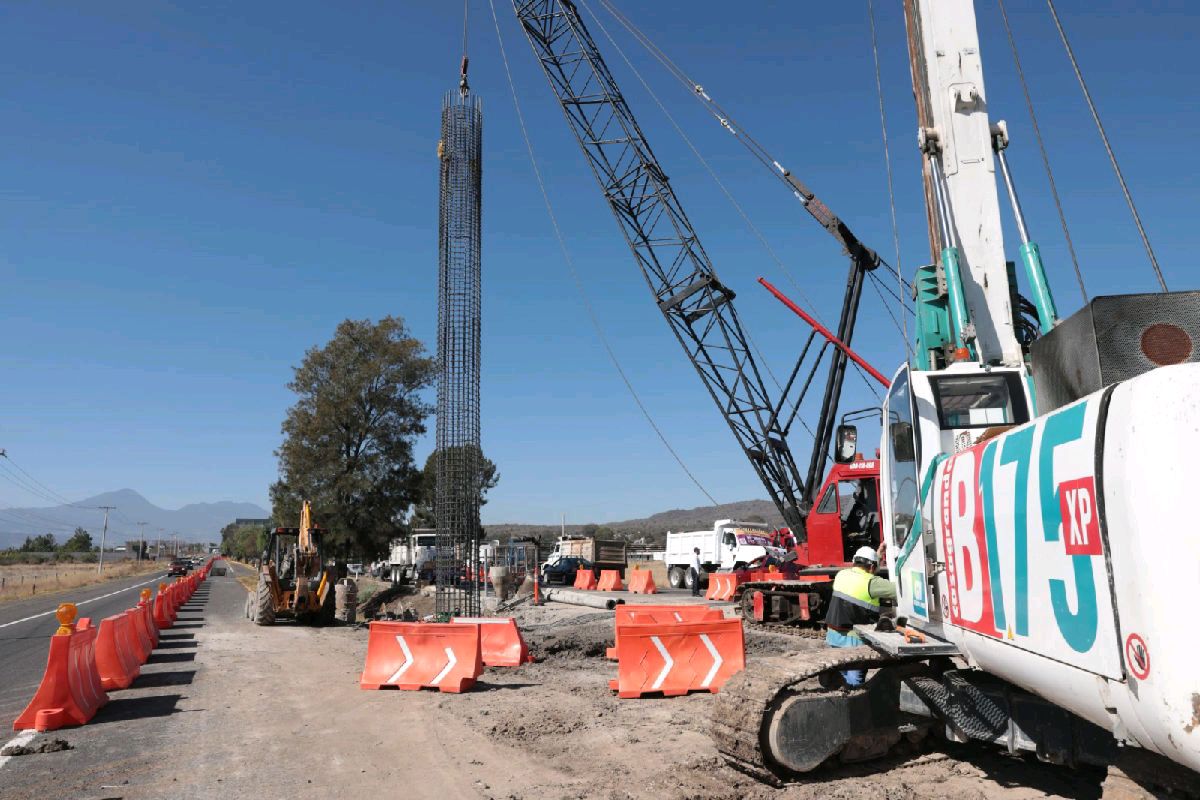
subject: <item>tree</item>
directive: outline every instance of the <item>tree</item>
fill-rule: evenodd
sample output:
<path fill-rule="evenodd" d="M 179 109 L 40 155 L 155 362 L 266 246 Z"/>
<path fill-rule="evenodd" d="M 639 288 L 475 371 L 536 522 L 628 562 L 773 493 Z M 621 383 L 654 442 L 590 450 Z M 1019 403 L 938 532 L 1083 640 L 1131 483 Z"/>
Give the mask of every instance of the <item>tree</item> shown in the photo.
<path fill-rule="evenodd" d="M 77 527 L 72 536 L 59 548 L 64 552 L 91 552 L 93 545 L 92 538 L 89 532 L 81 527 Z"/>
<path fill-rule="evenodd" d="M 260 557 L 266 545 L 267 529 L 260 525 L 239 525 L 231 523 L 221 530 L 220 552 L 239 560 L 248 562 Z"/>
<path fill-rule="evenodd" d="M 313 502 L 314 519 L 330 532 L 327 541 L 338 554 L 369 557 L 384 551 L 389 540 L 403 528 L 399 522 L 419 496 L 421 474 L 415 467 L 412 451 L 415 438 L 423 433 L 431 409 L 420 395 L 432 383 L 435 366 L 421 342 L 411 336 L 402 319 L 388 316 L 377 323 L 345 319 L 325 346 L 308 349 L 288 386 L 298 397 L 282 424 L 283 442 L 277 452 L 280 478 L 270 489 L 274 518 L 285 526 L 297 525 L 302 499 Z"/>
<path fill-rule="evenodd" d="M 439 451 L 435 450 L 427 459 L 421 474 L 420 497 L 412 518 L 412 527 L 436 528 L 437 458 Z M 478 499 L 480 507 L 487 502 L 486 493 L 497 485 L 500 477 L 496 465 L 482 453 L 482 449 L 472 446 L 476 453 L 466 453 L 466 458 L 472 460 L 477 465 L 475 484 L 478 488 Z"/>
<path fill-rule="evenodd" d="M 45 534 L 32 537 L 26 537 L 25 541 L 20 549 L 26 552 L 54 552 L 57 548 L 56 537 L 50 533 Z"/>

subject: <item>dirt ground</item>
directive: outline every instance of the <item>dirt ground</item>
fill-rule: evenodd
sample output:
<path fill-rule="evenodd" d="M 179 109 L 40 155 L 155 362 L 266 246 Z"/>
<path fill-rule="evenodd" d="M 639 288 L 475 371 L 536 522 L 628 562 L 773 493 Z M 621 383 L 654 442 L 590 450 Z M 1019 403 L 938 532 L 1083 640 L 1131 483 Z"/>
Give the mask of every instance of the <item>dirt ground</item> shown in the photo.
<path fill-rule="evenodd" d="M 361 690 L 357 684 L 366 653 L 366 627 L 307 628 L 285 623 L 262 629 L 243 618 L 245 592 L 233 575 L 211 578 L 188 607 L 187 622 L 164 634 L 165 644 L 130 690 L 118 692 L 92 725 L 53 734 L 70 741 L 69 751 L 22 756 L 4 769 L 4 798 L 93 797 L 152 798 L 212 795 L 229 799 L 363 797 L 505 800 L 601 799 L 706 800 L 807 800 L 868 797 L 872 800 L 1099 797 L 1102 775 L 1053 767 L 977 749 L 926 749 L 881 762 L 829 770 L 779 788 L 769 787 L 727 766 L 706 732 L 715 696 L 701 693 L 675 698 L 618 699 L 607 686 L 617 667 L 604 657 L 613 635 L 613 612 L 559 604 L 514 611 L 537 662 L 513 669 L 487 668 L 474 689 L 462 694 Z M 753 632 L 746 637 L 748 661 L 821 645 L 815 641 Z"/>

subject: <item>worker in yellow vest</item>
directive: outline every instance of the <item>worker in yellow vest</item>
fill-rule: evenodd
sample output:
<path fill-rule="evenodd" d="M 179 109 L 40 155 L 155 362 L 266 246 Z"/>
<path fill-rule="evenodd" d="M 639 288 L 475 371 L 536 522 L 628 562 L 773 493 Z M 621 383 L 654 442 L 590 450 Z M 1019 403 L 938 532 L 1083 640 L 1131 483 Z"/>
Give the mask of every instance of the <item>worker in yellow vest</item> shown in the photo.
<path fill-rule="evenodd" d="M 881 553 L 864 545 L 855 552 L 852 566 L 838 572 L 833 583 L 833 591 L 826 617 L 826 642 L 830 647 L 843 648 L 860 646 L 864 643 L 852 627 L 857 624 L 873 624 L 878 620 L 881 600 L 895 601 L 897 595 L 894 585 L 887 579 L 876 575 Z M 847 670 L 842 673 L 848 686 L 861 686 L 865 679 L 865 670 Z"/>

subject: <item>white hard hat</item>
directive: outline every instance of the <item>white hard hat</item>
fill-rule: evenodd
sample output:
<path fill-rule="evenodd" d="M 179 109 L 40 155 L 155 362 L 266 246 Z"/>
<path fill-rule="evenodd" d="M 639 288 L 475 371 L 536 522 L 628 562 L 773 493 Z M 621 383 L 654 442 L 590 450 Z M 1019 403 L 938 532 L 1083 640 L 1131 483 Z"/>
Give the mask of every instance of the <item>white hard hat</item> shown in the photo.
<path fill-rule="evenodd" d="M 863 546 L 856 551 L 853 558 L 856 560 L 860 559 L 869 561 L 872 563 L 878 563 L 878 556 L 876 550 L 868 546 Z"/>

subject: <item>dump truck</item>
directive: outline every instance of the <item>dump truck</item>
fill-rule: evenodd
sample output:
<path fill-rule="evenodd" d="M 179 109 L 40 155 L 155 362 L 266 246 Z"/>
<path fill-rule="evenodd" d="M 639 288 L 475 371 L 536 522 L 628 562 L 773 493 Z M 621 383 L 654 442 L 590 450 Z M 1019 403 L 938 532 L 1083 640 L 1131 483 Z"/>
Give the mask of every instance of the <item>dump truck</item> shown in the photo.
<path fill-rule="evenodd" d="M 693 588 L 694 577 L 691 568 L 694 548 L 699 548 L 702 565 L 706 573 L 719 570 L 730 571 L 742 569 L 757 561 L 768 559 L 776 563 L 782 563 L 788 554 L 784 548 L 776 546 L 772 528 L 767 524 L 742 522 L 728 519 L 714 521 L 712 528 L 698 531 L 672 532 L 667 533 L 664 561 L 668 567 L 668 581 L 673 588 Z M 707 577 L 701 574 L 700 578 L 702 585 Z"/>
<path fill-rule="evenodd" d="M 626 542 L 618 540 L 607 540 L 584 536 L 567 537 L 559 538 L 547 559 L 542 565 L 543 572 L 562 558 L 571 557 L 580 558 L 592 564 L 594 570 L 598 576 L 601 570 L 618 570 L 623 578 L 628 561 Z"/>

